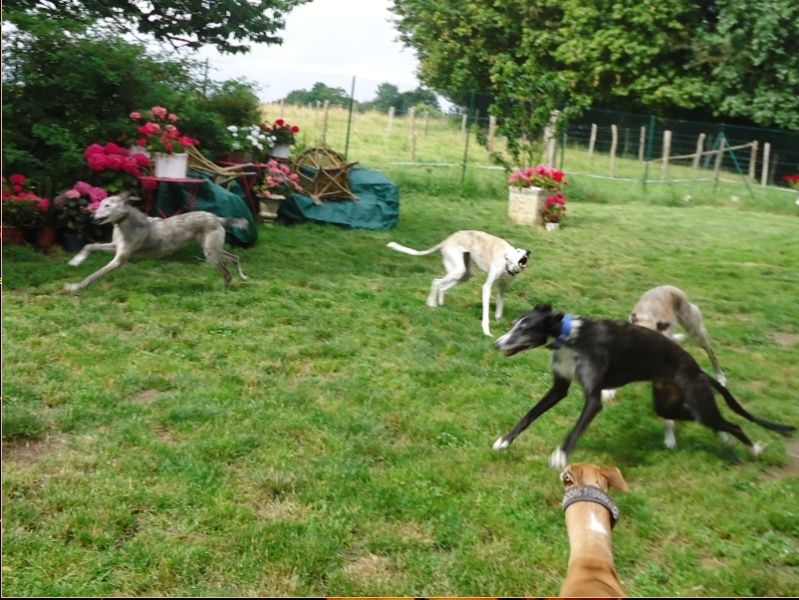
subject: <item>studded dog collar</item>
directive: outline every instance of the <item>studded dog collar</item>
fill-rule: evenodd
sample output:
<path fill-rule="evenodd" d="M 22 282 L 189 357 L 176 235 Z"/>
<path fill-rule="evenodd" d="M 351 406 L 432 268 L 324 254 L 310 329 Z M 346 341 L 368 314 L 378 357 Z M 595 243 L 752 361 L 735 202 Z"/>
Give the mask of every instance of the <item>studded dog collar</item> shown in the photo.
<path fill-rule="evenodd" d="M 602 490 L 595 486 L 587 485 L 589 486 L 575 486 L 568 489 L 564 495 L 562 503 L 562 507 L 564 511 L 570 506 L 575 503 L 582 502 L 592 502 L 600 505 L 607 509 L 611 516 L 611 527 L 614 527 L 620 516 L 620 511 L 614 501 Z"/>

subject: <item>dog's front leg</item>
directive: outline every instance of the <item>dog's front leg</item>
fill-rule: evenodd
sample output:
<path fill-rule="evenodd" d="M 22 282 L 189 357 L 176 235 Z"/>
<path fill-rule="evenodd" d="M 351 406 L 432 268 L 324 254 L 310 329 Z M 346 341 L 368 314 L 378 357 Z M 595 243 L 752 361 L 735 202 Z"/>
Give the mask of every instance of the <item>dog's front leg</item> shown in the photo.
<path fill-rule="evenodd" d="M 497 296 L 495 312 L 495 320 L 499 321 L 502 317 L 504 309 L 504 294 L 508 287 L 508 282 L 505 277 L 500 277 L 497 283 Z"/>
<path fill-rule="evenodd" d="M 482 287 L 482 329 L 484 334 L 491 337 L 489 316 L 490 310 L 490 297 L 493 285 L 499 277 L 499 274 L 494 271 L 496 270 L 492 267 L 485 282 Z"/>
<path fill-rule="evenodd" d="M 571 382 L 571 380 L 555 376 L 553 384 L 549 391 L 545 395 L 516 425 L 512 430 L 497 439 L 493 445 L 493 450 L 501 450 L 509 447 L 520 434 L 536 419 L 564 398 L 568 393 Z"/>
<path fill-rule="evenodd" d="M 83 247 L 79 253 L 67 263 L 71 266 L 78 266 L 84 262 L 91 252 L 97 250 L 116 252 L 116 244 L 112 243 L 99 243 L 97 244 L 88 244 Z"/>
<path fill-rule="evenodd" d="M 64 286 L 64 290 L 68 293 L 73 294 L 85 288 L 102 276 L 118 268 L 124 264 L 126 257 L 118 253 L 109 263 L 94 273 L 85 278 L 82 282 L 75 284 L 66 283 Z"/>
<path fill-rule="evenodd" d="M 565 468 L 568 462 L 568 458 L 574 448 L 579 437 L 585 430 L 593 419 L 602 410 L 601 393 L 601 389 L 597 388 L 589 390 L 585 390 L 585 403 L 582 411 L 575 426 L 566 438 L 562 446 L 554 450 L 550 456 L 549 464 L 552 469 L 559 471 Z"/>

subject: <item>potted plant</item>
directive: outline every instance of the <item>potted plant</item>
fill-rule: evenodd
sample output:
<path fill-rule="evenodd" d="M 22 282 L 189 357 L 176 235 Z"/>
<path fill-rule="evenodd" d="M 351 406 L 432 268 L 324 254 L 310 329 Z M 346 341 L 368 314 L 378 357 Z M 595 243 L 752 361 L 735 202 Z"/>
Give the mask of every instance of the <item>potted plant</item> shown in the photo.
<path fill-rule="evenodd" d="M 178 115 L 169 112 L 165 107 L 155 106 L 147 111 L 141 112 L 135 111 L 130 114 L 130 118 L 137 123 L 137 135 L 135 145 L 145 150 L 154 159 L 154 176 L 162 178 L 185 178 L 188 170 L 188 156 L 185 149 L 198 143 L 195 139 L 182 134 L 175 124 L 178 120 Z"/>
<path fill-rule="evenodd" d="M 112 194 L 135 190 L 138 185 L 138 179 L 152 163 L 146 153 L 132 151 L 110 142 L 103 145 L 96 143 L 90 145 L 83 152 L 88 166 L 93 173 L 93 180 L 100 184 L 107 193 Z"/>
<path fill-rule="evenodd" d="M 541 210 L 541 216 L 547 230 L 557 230 L 566 213 L 566 202 L 562 193 L 558 193 L 546 199 Z"/>
<path fill-rule="evenodd" d="M 260 162 L 274 146 L 276 141 L 275 136 L 263 130 L 260 125 L 241 126 L 231 125 L 227 127 L 227 143 L 230 153 L 227 158 L 227 162 L 236 163 Z"/>
<path fill-rule="evenodd" d="M 2 239 L 4 244 L 21 244 L 26 230 L 32 230 L 42 226 L 46 222 L 50 207 L 50 201 L 34 193 L 28 179 L 23 174 L 12 174 L 7 181 L 2 177 Z"/>
<path fill-rule="evenodd" d="M 73 251 L 79 250 L 90 240 L 99 240 L 105 237 L 109 226 L 99 226 L 92 220 L 92 214 L 108 195 L 104 189 L 79 180 L 68 190 L 60 194 L 54 199 L 55 209 L 55 221 L 61 229 L 63 246 L 67 250 Z"/>
<path fill-rule="evenodd" d="M 296 142 L 295 135 L 301 130 L 297 125 L 291 125 L 281 118 L 274 121 L 273 125 L 261 124 L 261 130 L 274 138 L 274 145 L 271 151 L 271 156 L 277 158 L 288 158 L 290 155 L 290 146 Z"/>
<path fill-rule="evenodd" d="M 529 166 L 511 173 L 508 179 L 509 191 L 509 216 L 517 223 L 534 225 L 543 224 L 542 213 L 546 200 L 554 193 L 559 193 L 566 184 L 563 171 L 544 165 Z"/>
<path fill-rule="evenodd" d="M 280 204 L 290 194 L 303 191 L 299 181 L 299 175 L 291 169 L 288 165 L 279 163 L 273 159 L 267 162 L 263 183 L 257 189 L 257 195 L 261 204 L 260 216 L 263 220 L 270 223 L 276 220 Z"/>

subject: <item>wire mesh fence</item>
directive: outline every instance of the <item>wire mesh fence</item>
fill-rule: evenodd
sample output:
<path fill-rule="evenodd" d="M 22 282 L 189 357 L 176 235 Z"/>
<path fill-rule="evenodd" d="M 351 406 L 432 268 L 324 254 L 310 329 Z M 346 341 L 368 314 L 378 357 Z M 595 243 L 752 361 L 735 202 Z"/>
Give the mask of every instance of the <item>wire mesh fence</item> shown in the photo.
<path fill-rule="evenodd" d="M 543 153 L 541 161 L 551 163 L 569 173 L 598 178 L 641 182 L 644 186 L 665 183 L 704 182 L 738 184 L 750 192 L 754 186 L 788 190 L 782 179 L 785 174 L 799 172 L 799 132 L 710 122 L 659 118 L 649 115 L 593 109 L 569 121 L 553 138 L 549 151 Z M 476 109 L 457 108 L 447 113 L 427 107 L 399 111 L 391 108 L 384 112 L 359 110 L 356 102 L 352 108 L 319 103 L 302 107 L 275 103 L 264 106 L 269 117 L 279 116 L 306 124 L 301 145 L 325 145 L 349 155 L 349 160 L 366 161 L 378 166 L 390 166 L 409 169 L 448 169 L 454 178 L 464 179 L 476 170 L 503 172 L 491 158 L 491 151 L 504 152 L 507 141 L 498 133 L 501 121 Z"/>

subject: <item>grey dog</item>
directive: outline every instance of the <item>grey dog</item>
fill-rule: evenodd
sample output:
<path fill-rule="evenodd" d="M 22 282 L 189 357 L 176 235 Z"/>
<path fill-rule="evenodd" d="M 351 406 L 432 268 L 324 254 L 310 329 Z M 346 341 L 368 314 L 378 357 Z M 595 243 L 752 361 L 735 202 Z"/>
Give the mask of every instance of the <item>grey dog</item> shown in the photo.
<path fill-rule="evenodd" d="M 133 254 L 137 254 L 161 257 L 170 254 L 192 241 L 198 242 L 203 249 L 206 258 L 223 276 L 227 288 L 233 277 L 223 262 L 227 261 L 235 264 L 240 278 L 245 281 L 250 280 L 242 271 L 239 257 L 224 250 L 225 226 L 244 228 L 250 226 L 245 218 L 224 218 L 205 211 L 197 211 L 176 215 L 165 219 L 151 218 L 129 204 L 131 199 L 127 193 L 105 198 L 92 217 L 99 223 L 114 223 L 112 242 L 88 244 L 68 263 L 73 266 L 78 266 L 95 250 L 114 252 L 115 256 L 108 264 L 78 283 L 65 283 L 64 290 L 69 293 L 75 293 L 85 288 L 101 277 L 123 265 Z"/>

